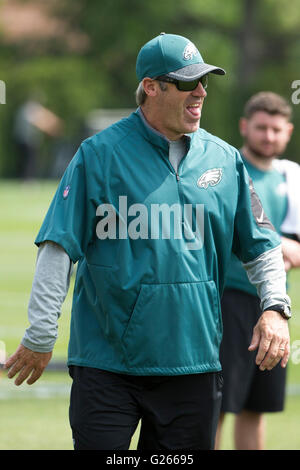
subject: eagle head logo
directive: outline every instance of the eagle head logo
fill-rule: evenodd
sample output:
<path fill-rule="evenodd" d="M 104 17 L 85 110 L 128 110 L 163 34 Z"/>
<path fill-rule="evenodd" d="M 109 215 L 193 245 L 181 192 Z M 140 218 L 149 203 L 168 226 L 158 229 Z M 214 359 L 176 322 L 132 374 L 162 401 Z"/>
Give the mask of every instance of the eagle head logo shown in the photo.
<path fill-rule="evenodd" d="M 220 168 L 216 168 L 205 171 L 201 176 L 200 176 L 197 182 L 197 187 L 207 189 L 209 185 L 210 186 L 214 186 L 218 184 L 221 180 L 222 176 L 222 169 Z"/>
<path fill-rule="evenodd" d="M 194 56 L 196 56 L 198 53 L 198 51 L 195 45 L 191 42 L 189 42 L 186 46 L 183 52 L 183 56 L 184 60 L 192 60 Z"/>

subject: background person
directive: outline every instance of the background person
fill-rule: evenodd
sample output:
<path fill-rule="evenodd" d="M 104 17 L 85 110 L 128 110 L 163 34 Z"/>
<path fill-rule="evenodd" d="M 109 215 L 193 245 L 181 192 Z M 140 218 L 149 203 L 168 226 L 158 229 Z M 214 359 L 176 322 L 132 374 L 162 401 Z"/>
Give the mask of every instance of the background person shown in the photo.
<path fill-rule="evenodd" d="M 19 158 L 18 165 L 18 176 L 25 180 L 31 180 L 39 177 L 39 165 L 38 163 L 42 140 L 42 136 L 45 135 L 55 139 L 62 135 L 63 127 L 63 121 L 55 114 L 38 101 L 35 96 L 23 103 L 17 111 L 15 118 L 14 129 L 14 138 L 18 153 Z"/>
<path fill-rule="evenodd" d="M 232 255 L 222 302 L 223 328 L 223 339 L 220 351 L 224 380 L 222 410 L 217 441 L 219 446 L 221 428 L 224 418 L 224 413 L 235 413 L 234 430 L 234 440 L 236 449 L 263 449 L 265 445 L 265 431 L 264 412 L 283 411 L 286 379 L 286 369 L 279 366 L 263 372 L 257 367 L 253 353 L 249 354 L 248 347 L 253 327 L 260 315 L 260 301 L 254 286 L 249 283 L 241 263 L 236 256 Z M 292 108 L 283 97 L 271 92 L 261 92 L 251 97 L 245 106 L 244 115 L 240 121 L 240 131 L 244 141 L 241 154 L 256 191 L 262 203 L 263 209 L 282 239 L 282 246 L 286 269 L 300 266 L 300 246 L 299 239 L 300 200 L 299 193 L 300 167 L 297 163 L 277 159 L 284 153 L 293 131 L 291 120 Z M 291 180 L 291 171 L 294 179 L 298 181 L 297 187 Z M 295 215 L 289 213 L 296 205 Z M 287 224 L 287 217 L 292 220 Z M 285 226 L 285 233 L 281 232 Z"/>
<path fill-rule="evenodd" d="M 259 284 L 263 312 L 254 329 L 251 349 L 258 349 L 256 359 L 261 368 L 273 368 L 280 360 L 285 367 L 289 356 L 289 335 L 286 319 L 271 308 L 278 302 L 289 312 L 290 299 L 286 294 L 286 280 L 279 237 L 267 219 L 259 222 L 252 210 L 261 210 L 237 150 L 199 127 L 208 73 L 225 74 L 221 68 L 205 63 L 195 45 L 181 35 L 161 34 L 144 45 L 138 55 L 136 69 L 139 82 L 137 97 L 139 108 L 127 118 L 84 141 L 65 172 L 36 240 L 39 250 L 29 308 L 30 325 L 17 351 L 7 361 L 8 375 L 19 386 L 25 379 L 30 385 L 37 380 L 50 359 L 57 334 L 57 319 L 68 288 L 71 265 L 78 262 L 73 301 L 68 361 L 73 380 L 70 403 L 70 417 L 75 449 L 127 449 L 140 418 L 141 428 L 138 449 L 213 449 L 221 399 L 219 348 L 222 330 L 219 300 L 232 247 L 243 261 L 253 282 Z M 198 237 L 175 236 L 176 227 L 170 228 L 169 237 L 145 237 L 145 226 L 136 237 L 128 237 L 124 227 L 130 232 L 132 218 L 138 208 L 150 214 L 154 205 L 185 208 L 200 202 L 204 208 L 204 244 Z M 161 228 L 150 217 L 148 234 L 157 233 L 168 221 L 163 218 Z M 121 195 L 127 197 L 128 215 L 119 204 Z M 181 231 L 186 235 L 189 220 L 180 218 Z M 115 233 L 99 229 L 111 227 L 111 219 L 116 220 Z"/>

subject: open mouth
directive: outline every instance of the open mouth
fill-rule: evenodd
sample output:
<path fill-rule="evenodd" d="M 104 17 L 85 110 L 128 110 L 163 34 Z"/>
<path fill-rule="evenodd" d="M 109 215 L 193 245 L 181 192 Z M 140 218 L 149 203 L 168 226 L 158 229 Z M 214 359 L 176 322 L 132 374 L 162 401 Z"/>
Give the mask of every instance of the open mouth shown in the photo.
<path fill-rule="evenodd" d="M 201 108 L 199 103 L 195 103 L 197 104 L 192 104 L 187 106 L 186 108 L 189 114 L 194 118 L 195 118 L 199 119 L 201 114 Z"/>

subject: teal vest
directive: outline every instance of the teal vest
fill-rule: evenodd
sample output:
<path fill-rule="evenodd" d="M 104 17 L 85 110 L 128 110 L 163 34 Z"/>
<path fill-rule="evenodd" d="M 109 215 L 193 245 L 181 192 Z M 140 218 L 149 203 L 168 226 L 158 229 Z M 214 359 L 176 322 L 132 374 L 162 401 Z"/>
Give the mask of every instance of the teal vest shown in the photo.
<path fill-rule="evenodd" d="M 51 240 L 61 245 L 73 261 L 78 263 L 73 299 L 68 363 L 136 375 L 172 375 L 220 371 L 219 347 L 222 336 L 220 301 L 232 249 L 245 262 L 278 245 L 279 240 L 275 232 L 267 226 L 259 226 L 252 213 L 248 177 L 238 151 L 202 129 L 190 135 L 188 152 L 181 162 L 176 174 L 168 159 L 169 146 L 167 141 L 147 127 L 136 112 L 127 118 L 84 141 L 65 172 L 36 240 L 37 245 L 46 240 Z"/>

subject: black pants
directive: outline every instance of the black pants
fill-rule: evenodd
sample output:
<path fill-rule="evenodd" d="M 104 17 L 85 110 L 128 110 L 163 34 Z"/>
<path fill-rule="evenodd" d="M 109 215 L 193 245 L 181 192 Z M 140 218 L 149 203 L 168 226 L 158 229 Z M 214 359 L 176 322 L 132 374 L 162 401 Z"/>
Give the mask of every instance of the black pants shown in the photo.
<path fill-rule="evenodd" d="M 260 298 L 242 291 L 231 289 L 225 289 L 222 299 L 223 335 L 220 351 L 220 358 L 222 366 L 222 374 L 224 378 L 224 386 L 222 392 L 222 411 L 239 414 L 242 410 L 246 410 L 261 413 L 282 411 L 284 409 L 286 374 L 287 369 L 278 364 L 271 370 L 261 371 L 254 361 L 258 350 L 249 352 L 248 347 L 251 341 L 254 327 L 261 315 Z"/>
<path fill-rule="evenodd" d="M 177 376 L 132 376 L 114 373 L 88 367 L 70 366 L 70 374 L 73 379 L 70 406 L 70 423 L 72 430 L 75 450 L 128 450 L 132 436 L 141 419 L 141 427 L 138 450 L 188 450 L 213 449 L 217 424 L 220 412 L 222 380 L 220 373 L 211 373 Z"/>

